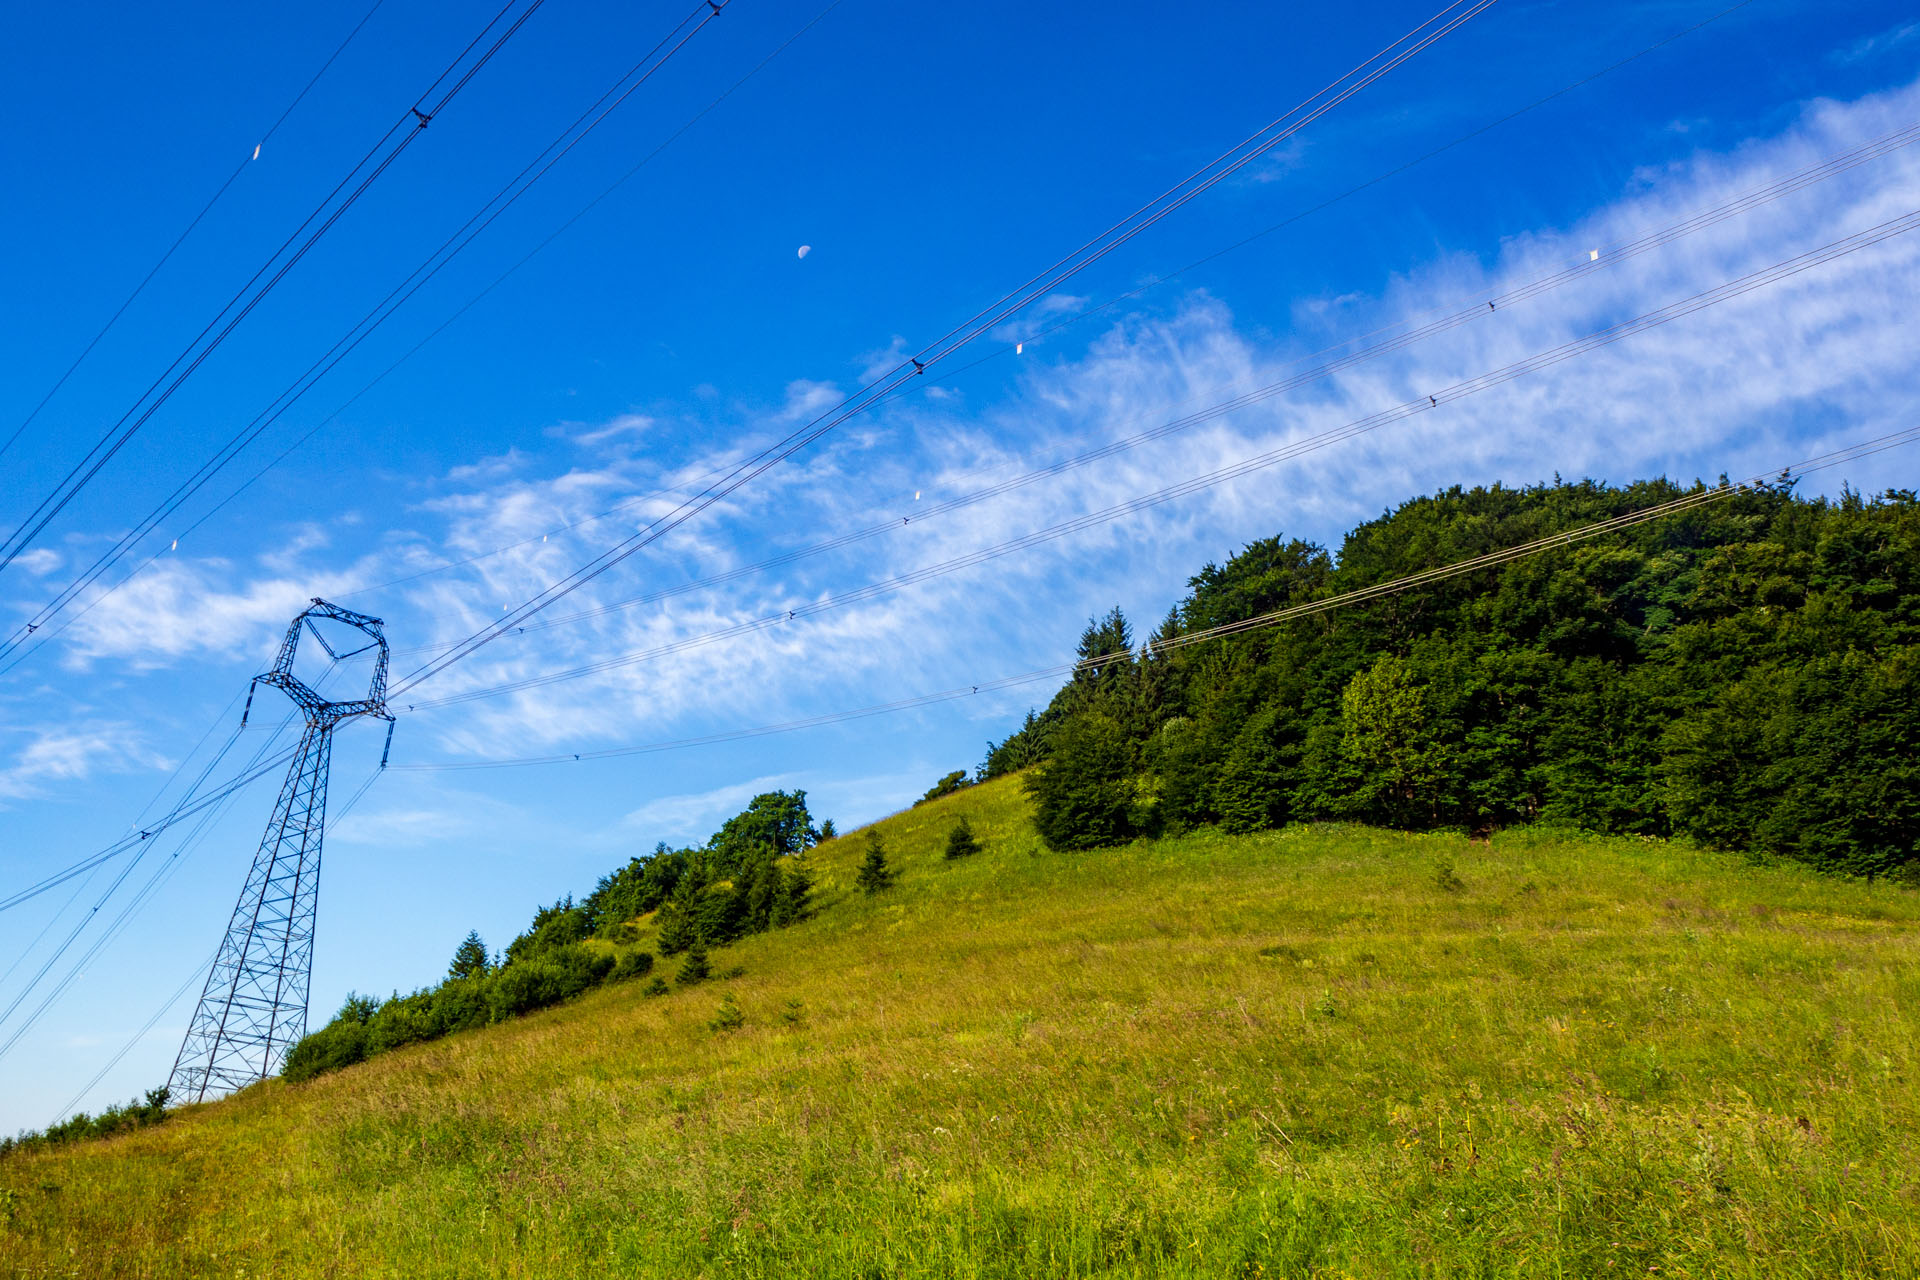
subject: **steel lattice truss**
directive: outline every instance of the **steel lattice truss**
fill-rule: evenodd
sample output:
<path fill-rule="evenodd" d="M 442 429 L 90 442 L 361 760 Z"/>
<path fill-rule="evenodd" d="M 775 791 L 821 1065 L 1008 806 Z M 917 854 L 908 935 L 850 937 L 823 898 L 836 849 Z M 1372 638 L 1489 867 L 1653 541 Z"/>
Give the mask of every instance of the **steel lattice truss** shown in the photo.
<path fill-rule="evenodd" d="M 289 1048 L 305 1034 L 333 731 L 345 720 L 370 714 L 394 722 L 385 704 L 388 651 L 381 620 L 317 600 L 289 628 L 272 669 L 254 680 L 284 690 L 305 715 L 304 732 L 168 1082 L 173 1098 L 187 1102 L 250 1084 L 275 1073 Z M 367 698 L 331 703 L 292 672 L 301 635 L 308 634 L 337 662 L 377 649 Z M 369 637 L 359 648 L 337 649 L 314 624 L 322 619 L 344 624 Z"/>

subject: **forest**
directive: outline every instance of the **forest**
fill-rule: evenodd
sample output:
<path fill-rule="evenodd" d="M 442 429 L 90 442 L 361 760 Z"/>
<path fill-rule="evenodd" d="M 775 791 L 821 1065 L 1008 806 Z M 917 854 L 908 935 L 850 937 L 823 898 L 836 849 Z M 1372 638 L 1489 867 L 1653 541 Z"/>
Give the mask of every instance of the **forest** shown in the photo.
<path fill-rule="evenodd" d="M 1689 491 L 1667 481 L 1455 488 L 1411 501 L 1351 530 L 1337 551 L 1277 534 L 1193 575 L 1186 594 L 1140 644 L 1119 609 L 1089 623 L 1078 644 L 1079 667 L 1045 708 L 987 751 L 980 780 L 1038 766 L 1027 778 L 1041 836 L 1052 849 L 1085 849 L 1209 823 L 1240 833 L 1316 819 L 1481 833 L 1530 822 L 1611 834 L 1693 838 L 1711 846 L 1803 862 L 1836 874 L 1911 878 L 1920 872 L 1920 511 L 1913 491 L 1804 499 L 1789 477 L 1612 536 L 1356 605 L 1184 648 L 1166 644 L 1184 635 L 1366 587 L 1665 502 Z"/>

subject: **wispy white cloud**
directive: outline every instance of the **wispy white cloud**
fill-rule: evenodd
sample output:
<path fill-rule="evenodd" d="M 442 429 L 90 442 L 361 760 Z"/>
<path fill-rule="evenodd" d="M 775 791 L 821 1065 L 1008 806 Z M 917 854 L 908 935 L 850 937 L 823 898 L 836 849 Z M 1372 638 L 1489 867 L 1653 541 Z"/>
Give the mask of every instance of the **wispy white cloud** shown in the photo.
<path fill-rule="evenodd" d="M 235 655 L 251 651 L 267 651 L 290 619 L 308 605 L 310 598 L 348 591 L 365 569 L 294 571 L 294 556 L 262 556 L 275 576 L 248 580 L 243 567 L 223 558 L 165 557 L 109 595 L 88 596 L 90 607 L 78 612 L 63 636 L 62 661 L 71 669 L 85 669 L 102 660 L 113 659 L 140 671 L 165 666 L 189 654 Z"/>
<path fill-rule="evenodd" d="M 39 729 L 15 753 L 11 763 L 0 769 L 0 800 L 25 798 L 44 794 L 51 784 L 87 779 L 97 773 L 164 767 L 169 762 L 149 746 L 143 732 L 125 721 L 91 720 L 80 723 Z"/>
<path fill-rule="evenodd" d="M 698 793 L 659 797 L 629 812 L 621 821 L 621 827 L 650 838 L 695 842 L 702 842 L 729 816 L 741 810 L 754 796 L 789 787 L 793 774 L 767 776 Z"/>
<path fill-rule="evenodd" d="M 1830 54 L 1828 60 L 1838 65 L 1849 65 L 1869 60 L 1906 45 L 1920 35 L 1920 22 L 1910 22 L 1896 25 L 1886 30 L 1856 41 Z"/>
<path fill-rule="evenodd" d="M 23 571 L 38 576 L 44 576 L 65 564 L 65 558 L 58 552 L 49 548 L 33 548 L 18 555 L 14 561 Z"/>
<path fill-rule="evenodd" d="M 1278 336 L 1242 325 L 1224 300 L 1193 289 L 1122 312 L 1075 355 L 1064 342 L 1027 354 L 1008 396 L 907 397 L 850 424 L 554 606 L 554 615 L 616 603 L 879 522 L 901 521 L 892 532 L 726 585 L 495 642 L 418 693 L 435 699 L 677 642 L 812 603 L 1112 505 L 1438 390 L 1920 206 L 1920 157 L 1906 150 L 1702 233 L 1383 358 L 933 521 L 914 519 L 927 505 L 1282 379 L 1360 333 L 1396 334 L 1436 313 L 1510 290 L 1920 117 L 1920 93 L 1912 88 L 1855 103 L 1813 103 L 1785 134 L 1640 173 L 1620 198 L 1575 224 L 1510 239 L 1489 257 L 1452 253 L 1416 266 L 1377 292 L 1291 300 L 1292 327 Z M 1563 475 L 1747 474 L 1904 419 L 1920 380 L 1906 348 L 1907 301 L 1920 286 L 1920 239 L 1894 241 L 1541 374 L 1229 484 L 964 571 L 807 618 L 609 669 L 596 676 L 440 710 L 419 725 L 450 755 L 504 757 L 575 745 L 671 737 L 914 694 L 1063 657 L 1080 618 L 1115 601 L 1156 615 L 1195 565 L 1277 531 L 1326 538 L 1398 500 L 1440 486 Z M 631 449 L 637 419 L 572 436 L 576 450 L 558 471 L 512 455 L 449 474 L 383 562 L 331 575 L 251 581 L 212 565 L 177 564 L 94 624 L 82 653 L 168 655 L 269 637 L 308 596 L 476 555 L 472 563 L 379 593 L 401 648 L 458 640 L 673 508 L 711 476 L 839 398 L 836 385 L 796 380 L 764 407 L 706 399 L 679 410 L 649 409 L 650 440 L 722 439 L 720 446 L 678 457 Z M 1014 693 L 966 707 L 988 723 L 1028 696 Z M 617 513 L 543 542 L 541 534 L 612 508 Z M 672 414 L 731 425 L 728 432 L 685 430 Z M 870 359 L 889 368 L 905 348 L 898 342 Z M 737 787 L 707 808 L 737 807 Z"/>
<path fill-rule="evenodd" d="M 656 419 L 648 415 L 637 413 L 625 413 L 617 416 L 610 421 L 598 427 L 580 430 L 568 434 L 564 429 L 556 428 L 548 434 L 565 435 L 577 444 L 589 447 L 606 444 L 611 441 L 624 438 L 630 443 L 649 433 L 656 424 Z"/>
<path fill-rule="evenodd" d="M 1920 246 L 1902 239 L 1469 401 L 1287 465 L 993 564 L 804 621 L 467 709 L 447 732 L 448 747 L 497 754 L 503 742 L 588 741 L 728 715 L 766 719 L 835 690 L 910 692 L 1017 653 L 1051 656 L 1061 638 L 1033 630 L 1058 621 L 1034 602 L 1138 597 L 1145 582 L 1161 597 L 1197 563 L 1254 536 L 1286 530 L 1323 536 L 1435 485 L 1566 475 L 1747 474 L 1900 419 L 1917 380 L 1903 342 L 1905 298 L 1920 281 Z M 1224 302 L 1195 292 L 1166 312 L 1141 311 L 1112 325 L 1078 357 L 1028 363 L 1014 397 L 976 411 L 938 400 L 904 401 L 738 499 L 700 537 L 649 561 L 648 580 L 672 579 L 680 552 L 703 571 L 913 509 L 915 492 L 930 501 L 1284 377 L 1315 347 L 1355 332 L 1396 332 L 1438 309 L 1501 293 L 1913 119 L 1920 95 L 1908 90 L 1855 104 L 1815 103 L 1788 134 L 1640 174 L 1624 197 L 1577 224 L 1510 240 L 1492 260 L 1447 255 L 1394 280 L 1380 295 L 1300 300 L 1293 333 L 1281 343 L 1243 331 Z M 510 642 L 451 681 L 475 688 L 598 656 L 665 645 L 1006 539 L 1405 402 L 1800 252 L 1920 204 L 1916 156 L 1906 152 L 1440 338 L 1013 495 L 728 588 Z"/>

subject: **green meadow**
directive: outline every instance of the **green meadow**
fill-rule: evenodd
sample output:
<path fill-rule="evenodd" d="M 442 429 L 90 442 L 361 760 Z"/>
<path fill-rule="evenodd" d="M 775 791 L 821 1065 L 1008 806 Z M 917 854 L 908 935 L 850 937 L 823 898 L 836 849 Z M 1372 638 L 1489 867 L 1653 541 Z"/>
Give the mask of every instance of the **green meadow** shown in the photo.
<path fill-rule="evenodd" d="M 1515 831 L 1484 841 L 1325 824 L 1230 837 L 1213 829 L 1068 856 L 1041 848 L 1016 777 L 969 789 L 880 822 L 899 880 L 873 897 L 853 887 L 864 841 L 842 837 L 809 854 L 819 880 L 813 918 L 712 952 L 713 980 L 658 996 L 633 980 L 520 1020 L 398 1050 L 297 1086 L 273 1081 L 114 1139 L 18 1151 L 0 1162 L 0 1274 L 39 1277 L 863 1277 L 1916 1276 L 1920 1264 L 1920 894 L 1658 841 Z M 985 848 L 971 859 L 943 859 L 947 830 L 964 813 Z M 716 1016 L 730 995 L 741 1025 Z"/>

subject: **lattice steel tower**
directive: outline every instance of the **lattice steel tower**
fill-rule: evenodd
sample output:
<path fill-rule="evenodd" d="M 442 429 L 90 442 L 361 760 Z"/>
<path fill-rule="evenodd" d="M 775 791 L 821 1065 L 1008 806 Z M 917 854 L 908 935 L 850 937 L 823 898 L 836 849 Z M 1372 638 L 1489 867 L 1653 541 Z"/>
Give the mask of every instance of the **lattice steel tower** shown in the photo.
<path fill-rule="evenodd" d="M 332 735 L 341 722 L 366 714 L 387 720 L 390 745 L 394 719 L 385 706 L 388 653 L 381 620 L 316 599 L 290 625 L 272 669 L 253 680 L 283 689 L 305 716 L 304 732 L 169 1079 L 170 1094 L 175 1101 L 201 1101 L 210 1093 L 239 1088 L 272 1075 L 291 1046 L 305 1033 Z M 374 650 L 370 688 L 366 699 L 331 703 L 295 675 L 293 668 L 302 632 L 309 633 L 336 664 Z M 370 638 L 358 647 L 336 646 L 315 624 L 322 619 L 341 624 Z M 244 726 L 255 690 L 250 686 Z"/>

